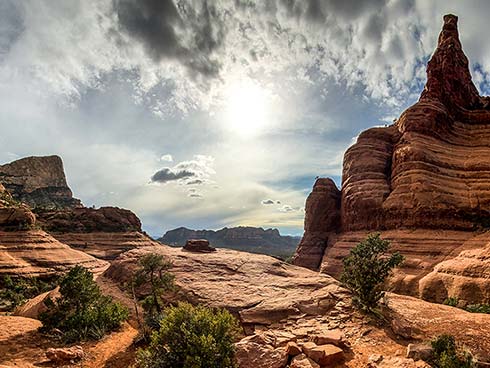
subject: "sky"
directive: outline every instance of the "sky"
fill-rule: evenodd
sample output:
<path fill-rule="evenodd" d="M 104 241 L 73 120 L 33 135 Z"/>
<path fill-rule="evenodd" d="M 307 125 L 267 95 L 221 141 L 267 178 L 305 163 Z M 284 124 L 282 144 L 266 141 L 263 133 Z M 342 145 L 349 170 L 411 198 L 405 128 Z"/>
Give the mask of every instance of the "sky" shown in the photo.
<path fill-rule="evenodd" d="M 243 225 L 279 228 L 282 234 L 302 234 L 305 200 L 317 176 L 331 176 L 340 187 L 343 152 L 354 143 L 358 134 L 369 127 L 389 124 L 417 99 L 425 83 L 425 65 L 436 45 L 444 13 L 458 14 L 461 40 L 472 67 L 473 80 L 482 93 L 489 91 L 490 49 L 487 33 L 490 1 L 369 0 L 213 0 L 0 0 L 0 164 L 23 157 L 58 154 L 63 159 L 69 185 L 86 206 L 117 206 L 132 209 L 141 219 L 146 232 L 159 237 L 167 230 L 181 226 L 197 229 Z"/>

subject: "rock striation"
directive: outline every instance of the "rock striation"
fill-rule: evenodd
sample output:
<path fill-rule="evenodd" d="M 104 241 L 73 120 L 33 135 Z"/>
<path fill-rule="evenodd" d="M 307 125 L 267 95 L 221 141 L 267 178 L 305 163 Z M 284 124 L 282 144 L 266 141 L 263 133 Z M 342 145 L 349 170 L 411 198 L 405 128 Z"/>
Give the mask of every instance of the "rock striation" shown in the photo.
<path fill-rule="evenodd" d="M 95 258 L 83 252 L 71 248 L 67 245 L 62 243 L 43 231 L 39 230 L 29 230 L 25 231 L 0 231 L 0 275 L 23 276 L 38 276 L 42 277 L 62 273 L 77 265 L 82 265 L 97 274 L 102 272 L 108 266 L 107 262 Z"/>
<path fill-rule="evenodd" d="M 138 246 L 148 246 L 158 244 L 142 232 L 140 220 L 134 213 L 128 210 L 116 207 L 102 207 L 97 209 L 84 207 L 80 200 L 73 197 L 72 190 L 68 187 L 61 158 L 57 156 L 48 156 L 44 157 L 28 157 L 0 166 L 0 183 L 11 193 L 10 202 L 19 204 L 4 210 L 0 202 L 0 223 L 3 218 L 4 227 L 15 228 L 27 228 L 32 226 L 35 221 L 28 216 L 35 216 L 37 226 L 48 232 L 60 241 L 97 257 L 105 259 L 112 259 L 122 252 Z M 2 196 L 0 191 L 0 201 Z"/>
<path fill-rule="evenodd" d="M 96 273 L 100 273 L 107 267 L 107 263 L 82 252 L 73 249 L 57 240 L 50 235 L 41 230 L 34 230 L 38 226 L 35 216 L 27 205 L 15 200 L 0 183 L 0 275 L 21 276 L 48 276 L 66 271 L 75 265 L 80 264 Z"/>
<path fill-rule="evenodd" d="M 454 257 L 461 251 L 484 247 L 490 238 L 483 233 L 489 228 L 490 204 L 490 98 L 480 96 L 471 78 L 468 60 L 464 53 L 459 39 L 456 15 L 446 15 L 436 50 L 427 66 L 427 81 L 419 101 L 402 113 L 399 119 L 391 126 L 370 129 L 360 134 L 355 144 L 347 150 L 344 156 L 340 200 L 333 206 L 333 201 L 323 204 L 317 188 L 324 180 L 317 182 L 307 201 L 304 236 L 294 258 L 294 263 L 311 268 L 318 268 L 337 276 L 341 270 L 341 259 L 366 233 L 378 231 L 391 240 L 407 258 L 402 277 L 396 280 L 397 290 L 414 294 L 418 294 L 418 282 L 440 262 Z M 427 278 L 420 293 L 428 299 L 436 299 Z M 325 191 L 334 199 L 337 195 L 337 190 L 330 185 Z M 339 225 L 333 225 L 327 213 L 334 217 L 339 213 Z M 472 277 L 479 277 L 476 271 Z"/>

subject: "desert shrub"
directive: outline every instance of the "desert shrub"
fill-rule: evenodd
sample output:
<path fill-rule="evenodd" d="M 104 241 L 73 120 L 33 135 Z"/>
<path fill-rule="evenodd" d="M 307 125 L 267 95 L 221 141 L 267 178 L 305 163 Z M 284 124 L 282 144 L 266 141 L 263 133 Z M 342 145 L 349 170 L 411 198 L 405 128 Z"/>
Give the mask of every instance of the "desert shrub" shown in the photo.
<path fill-rule="evenodd" d="M 181 303 L 174 307 L 168 307 L 163 311 L 159 329 L 153 332 L 149 348 L 138 351 L 137 363 L 139 368 L 235 368 L 234 353 L 234 341 L 238 335 L 239 328 L 237 320 L 227 311 L 222 309 L 213 309 L 202 306 L 195 307 L 187 303 Z"/>
<path fill-rule="evenodd" d="M 146 312 L 150 315 L 161 314 L 163 305 L 162 297 L 165 292 L 173 290 L 175 286 L 174 281 L 174 276 L 169 271 L 172 267 L 172 263 L 166 260 L 163 255 L 161 255 L 154 253 L 149 253 L 140 258 L 139 262 L 139 267 L 132 279 L 133 294 L 134 292 L 134 287 L 138 287 L 144 284 L 148 284 L 150 287 L 149 293 L 143 297 L 142 304 Z"/>
<path fill-rule="evenodd" d="M 56 329 L 62 332 L 62 339 L 66 342 L 72 342 L 90 339 L 99 339 L 105 334 L 118 328 L 128 316 L 128 312 L 126 308 L 118 303 L 112 301 L 112 297 L 104 296 L 93 279 L 92 273 L 83 267 L 75 266 L 62 279 L 60 283 L 60 297 L 55 300 L 48 299 L 46 303 L 48 310 L 40 315 L 40 319 L 43 325 L 41 331 L 50 332 Z"/>
<path fill-rule="evenodd" d="M 459 302 L 459 299 L 456 297 L 447 297 L 443 302 L 444 305 L 452 306 L 453 307 L 457 307 Z"/>
<path fill-rule="evenodd" d="M 341 277 L 342 283 L 352 292 L 354 304 L 366 311 L 373 311 L 377 305 L 383 294 L 383 287 L 386 280 L 391 273 L 393 269 L 403 262 L 404 257 L 397 252 L 390 255 L 387 254 L 390 246 L 389 241 L 381 239 L 379 234 L 370 234 L 367 238 L 350 251 L 350 254 L 343 261 L 344 268 Z"/>
<path fill-rule="evenodd" d="M 0 310 L 11 311 L 23 304 L 28 300 L 42 293 L 52 290 L 58 285 L 59 277 L 55 276 L 42 278 L 34 277 L 27 278 L 17 277 L 5 276 L 0 281 Z"/>
<path fill-rule="evenodd" d="M 481 313 L 490 314 L 490 304 L 470 304 L 465 307 L 465 310 L 472 313 Z"/>
<path fill-rule="evenodd" d="M 441 335 L 432 341 L 433 355 L 432 366 L 436 368 L 471 368 L 476 367 L 476 363 L 473 360 L 472 354 L 462 347 L 458 346 L 453 336 L 449 335 Z"/>

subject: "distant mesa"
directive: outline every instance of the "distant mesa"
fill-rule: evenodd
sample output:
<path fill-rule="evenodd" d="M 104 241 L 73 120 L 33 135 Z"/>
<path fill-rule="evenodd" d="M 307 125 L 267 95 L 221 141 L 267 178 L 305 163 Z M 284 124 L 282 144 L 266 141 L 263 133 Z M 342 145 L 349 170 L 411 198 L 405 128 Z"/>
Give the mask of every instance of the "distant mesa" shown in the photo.
<path fill-rule="evenodd" d="M 468 60 L 464 53 L 459 39 L 456 16 L 446 14 L 436 49 L 427 66 L 427 81 L 419 101 L 402 113 L 393 125 L 382 128 L 372 128 L 360 134 L 356 143 L 345 152 L 343 163 L 342 188 L 338 189 L 330 179 L 318 179 L 306 203 L 305 233 L 294 257 L 293 263 L 338 276 L 342 268 L 342 260 L 353 246 L 371 232 L 379 232 L 407 257 L 405 264 L 393 281 L 394 290 L 441 302 L 448 296 L 461 297 L 469 302 L 490 302 L 490 283 L 480 282 L 484 277 L 481 266 L 484 250 L 479 257 L 468 251 L 485 248 L 490 242 L 490 169 L 490 98 L 480 96 L 471 78 Z M 478 290 L 472 295 L 477 301 L 463 291 L 466 287 Z M 450 266 L 451 258 L 456 262 L 465 262 L 465 266 Z M 430 282 L 424 277 L 431 272 Z M 447 272 L 454 276 L 450 282 Z M 467 252 L 455 259 L 463 251 Z M 443 260 L 443 265 L 436 267 Z"/>
<path fill-rule="evenodd" d="M 253 227 L 239 226 L 241 227 L 224 228 L 216 231 L 212 230 L 193 230 L 183 227 L 167 231 L 158 241 L 173 246 L 184 246 L 189 239 L 203 239 L 209 241 L 211 245 L 217 247 L 271 255 L 282 258 L 286 258 L 292 255 L 301 238 L 292 236 L 282 236 L 277 229 L 265 229 L 258 227 Z"/>

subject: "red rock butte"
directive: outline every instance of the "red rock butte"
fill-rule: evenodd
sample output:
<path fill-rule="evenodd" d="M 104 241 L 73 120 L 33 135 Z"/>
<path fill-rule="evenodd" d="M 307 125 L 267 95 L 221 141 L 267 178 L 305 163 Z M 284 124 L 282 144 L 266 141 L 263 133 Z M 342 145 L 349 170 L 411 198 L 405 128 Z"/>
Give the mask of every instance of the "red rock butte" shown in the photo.
<path fill-rule="evenodd" d="M 391 241 L 394 247 L 406 256 L 406 263 L 397 273 L 393 283 L 398 291 L 440 301 L 451 294 L 469 296 L 465 289 L 473 288 L 472 298 L 481 302 L 490 300 L 490 286 L 480 265 L 475 268 L 475 260 L 482 261 L 475 253 L 488 253 L 490 218 L 490 98 L 480 96 L 471 78 L 468 59 L 463 51 L 458 32 L 458 16 L 446 14 L 436 49 L 427 66 L 427 81 L 419 101 L 402 113 L 392 126 L 365 130 L 344 155 L 341 191 L 331 179 L 318 179 L 306 203 L 305 233 L 293 259 L 294 264 L 322 271 L 335 276 L 341 274 L 342 260 L 355 245 L 369 233 L 378 232 Z M 459 256 L 451 268 L 446 263 L 468 249 L 472 251 L 472 257 Z M 446 261 L 445 267 L 435 267 L 441 261 Z"/>

